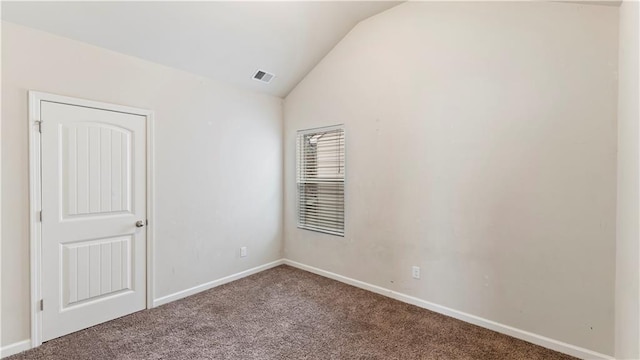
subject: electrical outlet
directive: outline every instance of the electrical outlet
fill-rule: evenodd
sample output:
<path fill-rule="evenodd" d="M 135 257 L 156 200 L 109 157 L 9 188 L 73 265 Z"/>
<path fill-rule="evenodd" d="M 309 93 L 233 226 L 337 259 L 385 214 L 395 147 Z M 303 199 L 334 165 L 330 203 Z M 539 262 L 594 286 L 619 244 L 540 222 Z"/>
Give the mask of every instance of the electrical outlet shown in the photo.
<path fill-rule="evenodd" d="M 240 257 L 246 257 L 247 255 L 247 247 L 245 246 L 246 247 L 241 247 L 240 250 Z"/>
<path fill-rule="evenodd" d="M 412 277 L 415 279 L 420 279 L 420 267 L 417 266 L 413 266 L 412 269 Z"/>

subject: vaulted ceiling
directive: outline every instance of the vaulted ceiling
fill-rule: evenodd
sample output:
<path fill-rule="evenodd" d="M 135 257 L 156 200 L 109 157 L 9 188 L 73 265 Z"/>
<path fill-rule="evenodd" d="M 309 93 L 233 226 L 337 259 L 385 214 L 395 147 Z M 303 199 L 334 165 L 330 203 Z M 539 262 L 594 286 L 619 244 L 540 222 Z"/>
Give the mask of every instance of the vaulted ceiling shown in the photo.
<path fill-rule="evenodd" d="M 400 2 L 385 1 L 252 2 L 225 2 L 2 2 L 2 20 L 38 29 L 225 82 L 246 89 L 283 97 L 360 21 L 394 6 Z M 277 75 L 271 83 L 265 84 L 251 78 L 258 68 Z"/>

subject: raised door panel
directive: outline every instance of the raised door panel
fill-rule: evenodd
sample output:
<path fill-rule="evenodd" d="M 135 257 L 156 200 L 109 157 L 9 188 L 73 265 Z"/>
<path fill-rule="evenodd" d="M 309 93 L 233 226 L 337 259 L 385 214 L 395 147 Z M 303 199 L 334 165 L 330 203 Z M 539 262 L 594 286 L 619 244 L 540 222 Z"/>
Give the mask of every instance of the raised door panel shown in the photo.
<path fill-rule="evenodd" d="M 61 197 L 61 212 L 63 219 L 70 219 L 90 215 L 108 215 L 130 213 L 132 209 L 132 154 L 132 136 L 131 131 L 117 127 L 96 123 L 73 123 L 61 125 L 60 153 L 62 182 L 60 191 Z"/>

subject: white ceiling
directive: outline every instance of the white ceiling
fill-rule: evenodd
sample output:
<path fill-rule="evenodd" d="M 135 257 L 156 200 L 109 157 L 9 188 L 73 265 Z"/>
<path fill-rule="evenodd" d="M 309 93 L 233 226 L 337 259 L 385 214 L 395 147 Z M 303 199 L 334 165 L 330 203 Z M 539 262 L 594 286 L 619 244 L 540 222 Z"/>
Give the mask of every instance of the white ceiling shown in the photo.
<path fill-rule="evenodd" d="M 11 22 L 35 28 L 66 37 L 236 85 L 242 88 L 283 97 L 360 21 L 398 4 L 393 1 L 379 1 L 267 2 L 10 2 L 2 1 L 2 19 Z M 257 68 L 276 74 L 276 78 L 268 85 L 251 78 Z"/>

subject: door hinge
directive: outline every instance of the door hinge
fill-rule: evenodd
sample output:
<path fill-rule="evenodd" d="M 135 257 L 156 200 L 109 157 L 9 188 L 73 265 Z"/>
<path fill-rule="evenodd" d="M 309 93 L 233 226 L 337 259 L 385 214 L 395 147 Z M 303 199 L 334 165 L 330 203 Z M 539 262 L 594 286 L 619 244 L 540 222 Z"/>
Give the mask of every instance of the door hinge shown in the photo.
<path fill-rule="evenodd" d="M 42 133 L 42 121 L 38 120 L 37 121 L 36 119 L 35 124 L 37 127 L 39 133 Z"/>
<path fill-rule="evenodd" d="M 39 220 L 41 223 L 43 218 L 42 211 L 39 211 Z"/>
<path fill-rule="evenodd" d="M 39 302 L 40 311 L 43 311 L 44 309 L 44 301 L 42 298 Z"/>
<path fill-rule="evenodd" d="M 145 225 L 148 226 L 149 222 L 148 220 L 145 220 Z"/>

